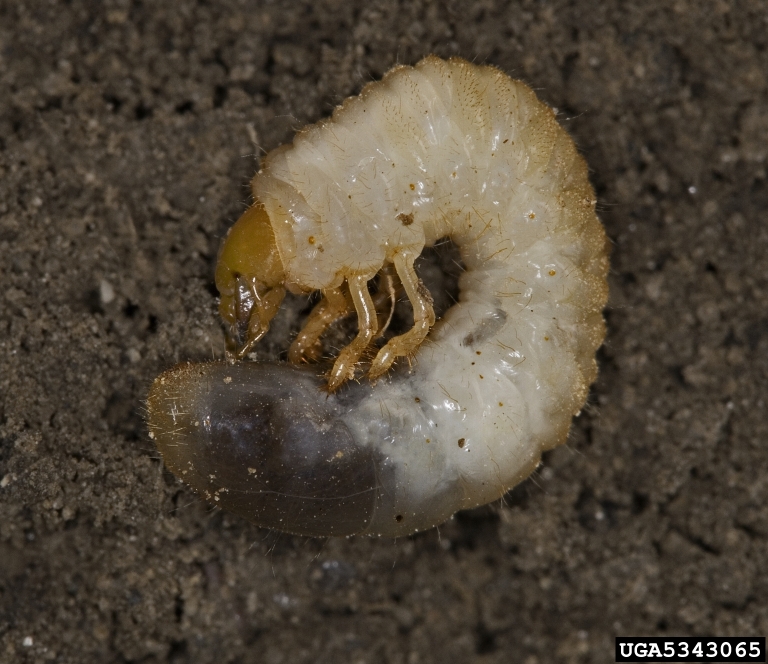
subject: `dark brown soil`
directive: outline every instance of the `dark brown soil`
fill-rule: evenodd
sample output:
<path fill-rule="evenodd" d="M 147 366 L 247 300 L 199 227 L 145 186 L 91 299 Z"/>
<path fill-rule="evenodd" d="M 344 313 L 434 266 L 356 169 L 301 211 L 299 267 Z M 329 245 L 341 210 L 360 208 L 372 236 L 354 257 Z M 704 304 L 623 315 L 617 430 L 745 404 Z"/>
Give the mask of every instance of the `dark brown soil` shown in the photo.
<path fill-rule="evenodd" d="M 768 631 L 768 417 L 768 183 L 768 3 L 764 0 L 591 1 L 587 0 L 326 2 L 86 0 L 0 2 L 0 661 L 235 663 L 612 662 L 615 635 L 765 635 Z M 224 347 L 211 275 L 220 238 L 248 201 L 248 180 L 257 167 L 255 143 L 269 150 L 398 62 L 411 63 L 430 52 L 493 63 L 529 83 L 555 108 L 590 164 L 603 219 L 614 245 L 607 341 L 600 354 L 601 375 L 567 445 L 546 455 L 543 467 L 499 505 L 461 514 L 439 529 L 402 540 L 311 540 L 271 533 L 210 508 L 164 471 L 144 428 L 142 402 L 153 377 L 179 360 L 219 357 Z M 273 354 L 295 328 L 300 301 L 279 320 L 266 349 Z"/>

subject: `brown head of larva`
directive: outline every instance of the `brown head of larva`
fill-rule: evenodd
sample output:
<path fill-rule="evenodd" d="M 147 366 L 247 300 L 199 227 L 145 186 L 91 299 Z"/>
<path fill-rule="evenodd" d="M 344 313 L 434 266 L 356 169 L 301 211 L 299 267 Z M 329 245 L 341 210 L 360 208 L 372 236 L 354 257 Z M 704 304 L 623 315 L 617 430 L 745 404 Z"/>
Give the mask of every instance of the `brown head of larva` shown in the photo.
<path fill-rule="evenodd" d="M 243 358 L 268 331 L 270 322 L 277 312 L 285 294 L 285 272 L 277 247 L 273 230 L 267 213 L 263 205 L 257 200 L 230 229 L 220 250 L 216 269 L 215 282 L 221 297 L 219 312 L 227 327 L 227 349 L 239 358 Z"/>

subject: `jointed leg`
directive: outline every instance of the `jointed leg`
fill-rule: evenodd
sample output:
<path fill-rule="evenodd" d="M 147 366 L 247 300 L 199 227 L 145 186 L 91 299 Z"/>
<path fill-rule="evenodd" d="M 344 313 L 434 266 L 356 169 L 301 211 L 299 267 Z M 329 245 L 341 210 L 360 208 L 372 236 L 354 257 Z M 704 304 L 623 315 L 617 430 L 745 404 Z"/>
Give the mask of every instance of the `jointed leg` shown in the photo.
<path fill-rule="evenodd" d="M 415 257 L 412 253 L 400 253 L 395 255 L 394 262 L 395 268 L 413 308 L 414 320 L 414 327 L 405 334 L 393 338 L 379 351 L 370 368 L 369 376 L 372 380 L 383 374 L 389 369 L 396 358 L 413 354 L 422 342 L 435 322 L 435 316 L 431 297 L 428 291 L 416 274 L 413 264 Z"/>
<path fill-rule="evenodd" d="M 399 280 L 392 264 L 386 264 L 380 271 L 378 275 L 379 279 L 377 292 L 373 295 L 373 301 L 378 317 L 378 337 L 382 337 L 391 322 L 395 309 L 398 291 L 401 287 Z"/>
<path fill-rule="evenodd" d="M 320 346 L 319 342 L 320 338 L 330 325 L 351 312 L 351 307 L 340 287 L 323 291 L 323 298 L 314 308 L 291 345 L 288 354 L 290 363 L 297 364 L 310 360 L 316 360 L 319 353 Z"/>
<path fill-rule="evenodd" d="M 333 392 L 347 380 L 354 377 L 355 366 L 363 352 L 373 339 L 377 329 L 377 318 L 375 308 L 367 287 L 368 278 L 364 276 L 348 277 L 348 284 L 353 303 L 358 317 L 358 333 L 355 339 L 341 351 L 330 373 L 328 384 L 329 391 Z"/>

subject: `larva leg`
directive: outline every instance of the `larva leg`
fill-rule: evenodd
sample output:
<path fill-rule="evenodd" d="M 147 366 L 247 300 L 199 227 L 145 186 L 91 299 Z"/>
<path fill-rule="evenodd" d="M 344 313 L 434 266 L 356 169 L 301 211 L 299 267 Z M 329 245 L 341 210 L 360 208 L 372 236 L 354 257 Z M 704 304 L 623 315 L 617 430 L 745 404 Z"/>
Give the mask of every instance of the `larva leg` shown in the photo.
<path fill-rule="evenodd" d="M 373 298 L 375 308 L 378 314 L 378 336 L 381 337 L 390 325 L 395 309 L 397 295 L 400 285 L 397 275 L 392 264 L 386 264 L 379 273 L 379 280 L 378 289 Z M 383 312 L 385 305 L 388 305 L 388 312 L 385 317 Z"/>
<path fill-rule="evenodd" d="M 387 371 L 397 357 L 413 354 L 422 342 L 435 322 L 435 316 L 431 297 L 428 291 L 416 274 L 413 264 L 415 256 L 409 252 L 395 255 L 394 262 L 395 268 L 413 308 L 414 318 L 414 327 L 405 334 L 393 338 L 380 350 L 373 362 L 368 376 L 372 379 L 377 378 Z"/>
<path fill-rule="evenodd" d="M 331 324 L 348 314 L 352 309 L 340 287 L 323 291 L 323 298 L 314 308 L 297 336 L 289 348 L 289 361 L 293 364 L 299 364 L 308 360 L 313 360 L 317 359 L 319 339 Z"/>
<path fill-rule="evenodd" d="M 330 373 L 328 384 L 329 391 L 333 392 L 347 380 L 354 377 L 354 368 L 362 353 L 374 338 L 377 328 L 377 317 L 375 307 L 367 288 L 368 276 L 356 276 L 348 278 L 348 284 L 350 292 L 358 318 L 358 334 L 354 340 L 341 351 Z"/>

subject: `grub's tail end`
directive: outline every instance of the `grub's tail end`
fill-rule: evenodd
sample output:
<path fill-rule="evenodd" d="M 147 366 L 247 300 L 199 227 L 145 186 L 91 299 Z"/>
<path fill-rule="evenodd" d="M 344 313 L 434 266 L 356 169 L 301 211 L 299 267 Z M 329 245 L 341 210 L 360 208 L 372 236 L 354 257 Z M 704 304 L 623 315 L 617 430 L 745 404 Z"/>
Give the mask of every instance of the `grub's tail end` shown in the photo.
<path fill-rule="evenodd" d="M 292 533 L 313 536 L 345 536 L 365 531 L 372 517 L 377 499 L 376 452 L 357 444 L 347 427 L 338 418 L 338 402 L 320 389 L 324 380 L 314 372 L 282 364 L 228 363 L 180 364 L 156 378 L 148 397 L 148 427 L 168 469 L 212 503 L 262 526 Z"/>

